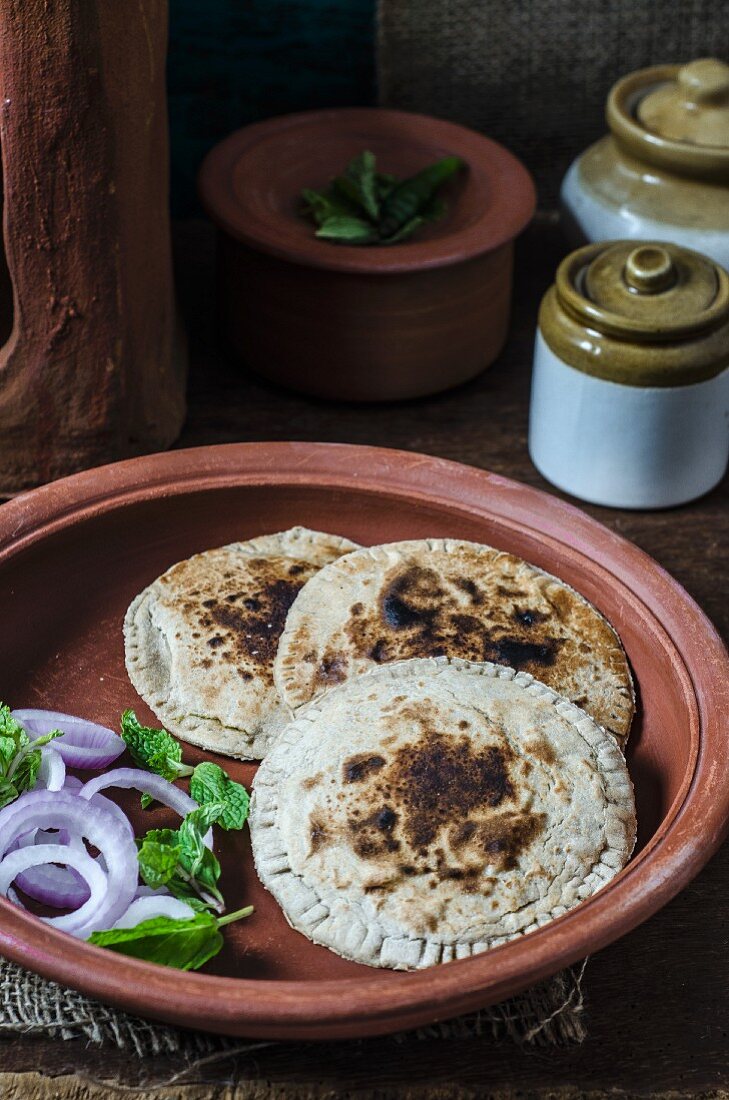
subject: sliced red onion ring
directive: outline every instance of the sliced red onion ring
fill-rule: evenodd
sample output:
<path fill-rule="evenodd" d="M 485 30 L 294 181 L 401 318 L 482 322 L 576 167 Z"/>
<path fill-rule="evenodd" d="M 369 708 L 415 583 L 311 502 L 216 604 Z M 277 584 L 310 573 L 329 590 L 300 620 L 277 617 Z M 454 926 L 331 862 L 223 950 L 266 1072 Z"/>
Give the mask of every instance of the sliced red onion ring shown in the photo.
<path fill-rule="evenodd" d="M 60 729 L 65 735 L 53 742 L 53 746 L 63 759 L 67 766 L 85 769 L 98 769 L 108 766 L 121 755 L 125 747 L 123 740 L 110 729 L 84 719 L 58 712 L 33 709 L 21 709 L 12 711 L 12 716 L 22 725 L 31 740 L 43 735 L 55 729 Z"/>
<path fill-rule="evenodd" d="M 143 896 L 135 899 L 124 914 L 114 924 L 114 928 L 132 928 L 143 921 L 162 916 L 169 917 L 173 919 L 185 919 L 195 916 L 194 910 L 187 904 L 171 896 Z"/>
<path fill-rule="evenodd" d="M 41 762 L 38 774 L 38 783 L 50 791 L 57 791 L 64 787 L 66 776 L 66 767 L 62 756 L 51 745 L 41 746 Z"/>
<path fill-rule="evenodd" d="M 22 889 L 25 894 L 37 901 L 60 908 L 77 908 L 89 899 L 90 893 L 88 885 L 80 874 L 70 866 L 59 866 L 53 863 L 34 866 L 19 874 L 16 879 L 16 885 Z M 21 848 L 42 844 L 67 845 L 71 844 L 76 850 L 86 851 L 81 837 L 70 838 L 67 829 L 52 833 L 41 830 L 34 830 L 18 839 L 17 846 Z M 105 871 L 105 867 L 100 863 L 100 870 Z"/>
<path fill-rule="evenodd" d="M 119 768 L 95 777 L 84 785 L 80 792 L 80 796 L 91 799 L 100 791 L 109 787 L 132 788 L 149 795 L 166 805 L 183 817 L 193 810 L 198 809 L 198 803 L 183 791 L 164 778 L 141 769 L 127 768 Z M 212 848 L 212 829 L 210 829 L 204 839 L 206 846 Z"/>
<path fill-rule="evenodd" d="M 126 911 L 135 896 L 138 880 L 137 850 L 133 838 L 115 814 L 67 790 L 50 793 L 40 788 L 27 793 L 0 811 L 0 892 L 5 893 L 17 874 L 40 862 L 62 862 L 80 872 L 91 888 L 91 897 L 80 909 L 61 918 L 43 918 L 83 939 L 94 930 L 108 928 Z M 17 840 L 33 829 L 68 829 L 70 836 L 69 845 L 34 845 L 7 854 Z M 109 870 L 107 875 L 86 852 L 82 853 L 73 846 L 80 836 L 99 849 Z"/>
<path fill-rule="evenodd" d="M 8 854 L 0 862 L 0 894 L 6 894 L 13 881 L 22 873 L 43 864 L 51 864 L 57 860 L 74 869 L 88 884 L 88 900 L 72 913 L 63 916 L 43 919 L 58 929 L 80 934 L 79 930 L 99 911 L 104 898 L 108 893 L 107 876 L 87 853 L 66 845 L 31 845 Z"/>

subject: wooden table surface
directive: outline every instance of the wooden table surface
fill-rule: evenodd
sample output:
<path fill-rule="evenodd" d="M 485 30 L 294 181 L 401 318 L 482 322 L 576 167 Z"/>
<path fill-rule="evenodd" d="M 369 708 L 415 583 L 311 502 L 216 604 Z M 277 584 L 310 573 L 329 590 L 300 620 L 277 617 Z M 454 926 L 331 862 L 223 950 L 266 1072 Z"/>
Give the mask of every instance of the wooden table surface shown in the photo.
<path fill-rule="evenodd" d="M 618 1095 L 729 1095 L 729 848 L 727 844 L 684 892 L 648 922 L 589 961 L 584 981 L 589 1036 L 581 1047 L 523 1053 L 507 1042 L 453 1039 L 397 1045 L 386 1039 L 321 1045 L 283 1044 L 260 1049 L 252 1055 L 206 1065 L 184 1080 L 207 1084 L 198 1095 L 218 1097 L 237 1082 L 243 1095 L 346 1096 L 373 1089 L 379 1097 L 421 1095 L 427 1088 L 462 1097 Z M 179 226 L 176 235 L 180 292 L 191 340 L 190 411 L 180 446 L 247 440 L 321 440 L 373 444 L 424 452 L 475 465 L 553 492 L 529 462 L 526 441 L 531 352 L 537 306 L 564 248 L 554 227 L 544 222 L 531 228 L 518 245 L 513 330 L 499 361 L 479 379 L 445 395 L 386 407 L 352 406 L 320 402 L 280 391 L 247 375 L 215 342 L 213 244 L 208 227 L 199 222 Z M 708 496 L 692 505 L 664 512 L 628 512 L 585 506 L 586 511 L 648 552 L 684 585 L 726 637 L 728 633 L 729 484 L 726 480 Z M 18 1074 L 77 1075 L 79 1097 L 86 1095 L 82 1081 L 102 1080 L 139 1088 L 167 1080 L 181 1066 L 163 1056 L 141 1065 L 124 1052 L 88 1047 L 85 1042 L 16 1037 L 0 1040 L 0 1072 Z M 246 1082 L 272 1082 L 272 1091 L 246 1088 Z M 25 1095 L 19 1077 L 14 1095 Z"/>

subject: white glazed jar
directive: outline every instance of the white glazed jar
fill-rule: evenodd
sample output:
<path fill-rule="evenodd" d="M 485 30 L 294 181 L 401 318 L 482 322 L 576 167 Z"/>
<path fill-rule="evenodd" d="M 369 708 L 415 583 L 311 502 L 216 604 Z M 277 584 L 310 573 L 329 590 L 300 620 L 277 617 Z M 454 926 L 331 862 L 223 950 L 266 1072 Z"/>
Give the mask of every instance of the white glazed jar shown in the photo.
<path fill-rule="evenodd" d="M 729 66 L 715 59 L 702 59 L 683 66 L 659 66 L 631 73 L 612 87 L 605 110 L 611 133 L 592 146 L 571 165 L 562 184 L 561 197 L 564 226 L 573 244 L 613 239 L 668 240 L 703 253 L 729 269 Z"/>
<path fill-rule="evenodd" d="M 528 445 L 534 466 L 554 485 L 584 500 L 613 507 L 652 509 L 682 504 L 711 490 L 723 476 L 729 456 L 729 274 L 705 257 L 667 242 L 622 241 L 588 245 L 569 255 L 559 267 L 556 280 L 542 301 L 535 349 Z"/>

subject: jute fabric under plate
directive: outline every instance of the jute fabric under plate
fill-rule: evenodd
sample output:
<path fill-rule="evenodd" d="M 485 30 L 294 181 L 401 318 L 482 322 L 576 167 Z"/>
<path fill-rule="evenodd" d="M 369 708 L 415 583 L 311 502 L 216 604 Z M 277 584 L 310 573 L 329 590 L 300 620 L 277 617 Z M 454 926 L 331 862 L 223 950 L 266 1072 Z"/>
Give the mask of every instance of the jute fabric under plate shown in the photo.
<path fill-rule="evenodd" d="M 378 84 L 381 105 L 430 114 L 464 123 L 502 142 L 526 163 L 537 179 L 540 208 L 556 205 L 559 183 L 572 158 L 607 132 L 603 111 L 609 89 L 618 78 L 633 70 L 656 64 L 686 62 L 701 56 L 729 57 L 729 22 L 725 0 L 600 0 L 378 0 Z"/>
<path fill-rule="evenodd" d="M 215 1051 L 242 1047 L 241 1040 L 188 1031 L 144 1020 L 90 999 L 81 994 L 39 977 L 8 961 L 0 959 L 0 1037 L 16 1034 L 36 1034 L 66 1039 L 85 1038 L 95 1043 L 129 1050 L 139 1057 L 179 1054 L 192 1060 Z M 518 996 L 502 1003 L 458 1019 L 394 1036 L 392 1042 L 443 1038 L 508 1038 L 521 1045 L 561 1046 L 582 1042 L 585 1037 L 581 983 L 583 967 L 565 970 Z"/>

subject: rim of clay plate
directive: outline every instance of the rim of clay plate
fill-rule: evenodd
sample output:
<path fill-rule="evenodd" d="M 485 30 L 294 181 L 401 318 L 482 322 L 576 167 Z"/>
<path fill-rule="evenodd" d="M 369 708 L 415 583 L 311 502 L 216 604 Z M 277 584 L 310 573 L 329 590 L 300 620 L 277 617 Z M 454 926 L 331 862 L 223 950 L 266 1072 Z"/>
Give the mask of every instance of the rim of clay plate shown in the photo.
<path fill-rule="evenodd" d="M 634 612 L 655 630 L 667 632 L 683 658 L 678 673 L 696 704 L 690 730 L 693 760 L 668 816 L 640 854 L 600 892 L 545 927 L 488 952 L 382 983 L 366 973 L 354 978 L 308 981 L 239 979 L 175 971 L 104 951 L 55 930 L 0 898 L 0 952 L 47 977 L 134 1012 L 181 1025 L 252 1037 L 318 1039 L 381 1034 L 449 1017 L 502 999 L 607 945 L 657 911 L 701 869 L 726 835 L 729 819 L 729 738 L 724 727 L 729 709 L 729 658 L 716 631 L 689 595 L 646 554 L 572 506 L 530 487 L 463 465 L 418 454 L 349 445 L 296 443 L 255 443 L 207 447 L 138 458 L 72 476 L 23 495 L 0 507 L 0 561 L 56 532 L 109 510 L 173 495 L 227 487 L 287 485 L 381 493 L 393 508 L 398 499 L 447 506 L 456 517 L 491 517 L 501 529 L 533 533 L 558 548 L 567 569 L 588 557 L 634 596 Z"/>
<path fill-rule="evenodd" d="M 537 204 L 533 180 L 522 163 L 501 144 L 461 125 L 419 114 L 375 108 L 349 108 L 295 113 L 252 124 L 234 132 L 211 150 L 202 164 L 197 180 L 201 201 L 210 217 L 222 231 L 253 249 L 295 263 L 335 271 L 376 274 L 398 274 L 436 268 L 466 261 L 499 248 L 515 238 L 529 222 Z M 450 229 L 448 216 L 434 226 L 429 236 L 390 246 L 347 246 L 316 239 L 313 226 L 304 219 L 283 217 L 272 201 L 247 210 L 236 190 L 236 176 L 239 171 L 247 189 L 262 188 L 266 197 L 276 196 L 277 184 L 274 165 L 286 164 L 291 155 L 292 136 L 308 129 L 315 147 L 317 131 L 355 132 L 362 148 L 379 135 L 417 144 L 423 150 L 424 164 L 449 153 L 463 157 L 478 186 L 466 186 L 453 202 L 465 204 L 459 211 L 459 226 Z M 254 164 L 254 152 L 266 143 L 265 165 L 256 165 L 246 178 L 245 156 Z M 297 193 L 284 197 L 293 204 Z M 333 175 L 345 165 L 333 165 Z"/>

